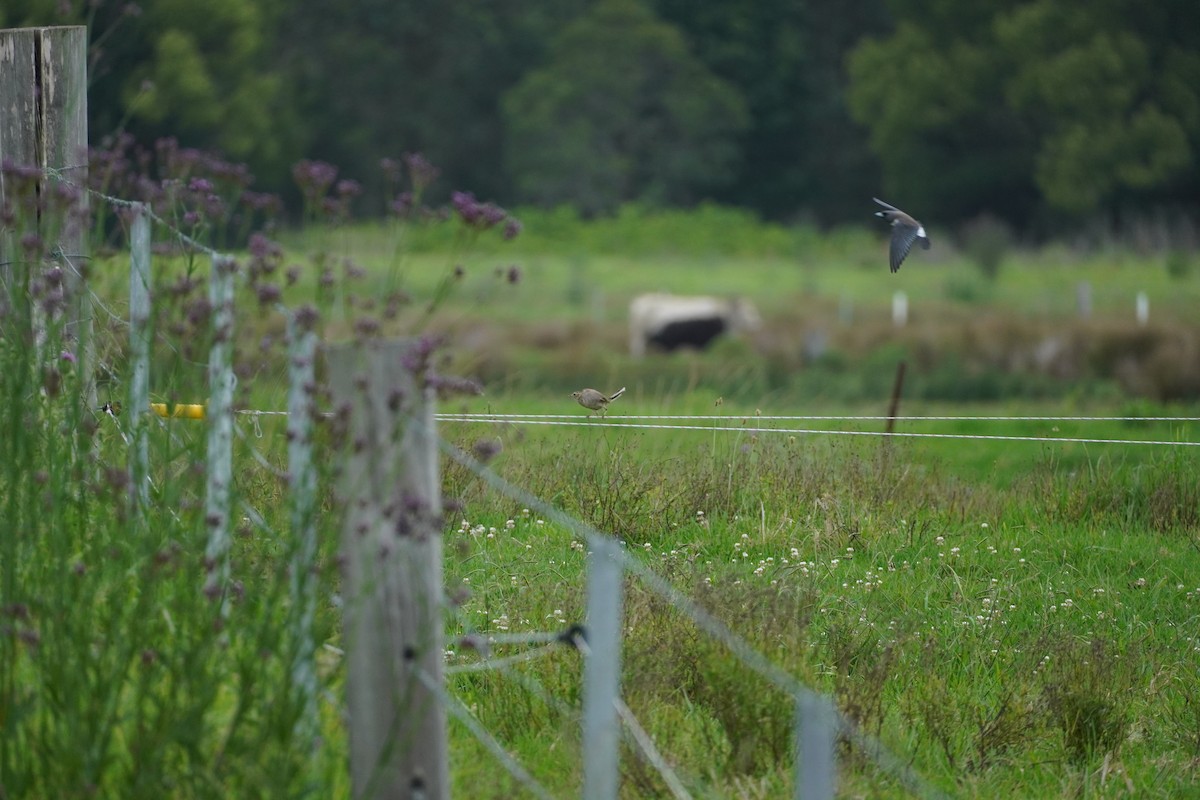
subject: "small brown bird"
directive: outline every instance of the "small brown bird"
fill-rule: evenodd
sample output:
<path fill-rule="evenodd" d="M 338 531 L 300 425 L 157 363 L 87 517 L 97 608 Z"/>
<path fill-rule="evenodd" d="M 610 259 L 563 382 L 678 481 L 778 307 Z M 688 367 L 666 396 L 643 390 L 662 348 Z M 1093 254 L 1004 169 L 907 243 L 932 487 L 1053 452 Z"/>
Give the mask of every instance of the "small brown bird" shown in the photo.
<path fill-rule="evenodd" d="M 599 412 L 603 417 L 609 403 L 615 400 L 624 393 L 626 387 L 622 388 L 609 396 L 591 388 L 587 388 L 572 393 L 572 397 L 582 406 L 593 411 Z"/>
<path fill-rule="evenodd" d="M 875 202 L 884 207 L 884 211 L 878 211 L 875 215 L 889 221 L 893 230 L 890 243 L 890 268 L 893 273 L 897 271 L 915 241 L 919 240 L 923 249 L 929 250 L 931 243 L 922 224 L 906 213 L 874 197 Z"/>

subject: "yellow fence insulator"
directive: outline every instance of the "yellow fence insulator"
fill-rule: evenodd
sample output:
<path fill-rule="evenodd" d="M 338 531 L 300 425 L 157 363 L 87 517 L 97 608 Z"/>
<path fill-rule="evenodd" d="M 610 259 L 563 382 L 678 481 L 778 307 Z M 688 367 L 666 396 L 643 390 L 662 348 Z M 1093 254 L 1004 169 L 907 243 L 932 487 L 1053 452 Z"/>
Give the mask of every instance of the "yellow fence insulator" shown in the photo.
<path fill-rule="evenodd" d="M 169 417 L 205 420 L 205 406 L 202 404 L 178 404 L 170 405 L 166 403 L 151 403 L 150 406 L 155 413 L 162 417 Z"/>

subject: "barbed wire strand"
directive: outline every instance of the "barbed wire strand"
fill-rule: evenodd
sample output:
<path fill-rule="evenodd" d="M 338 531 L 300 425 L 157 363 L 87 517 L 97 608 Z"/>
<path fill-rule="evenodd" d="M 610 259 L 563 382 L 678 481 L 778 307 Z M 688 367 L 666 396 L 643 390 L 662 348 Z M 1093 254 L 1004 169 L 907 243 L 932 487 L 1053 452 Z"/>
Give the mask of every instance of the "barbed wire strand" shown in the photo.
<path fill-rule="evenodd" d="M 624 567 L 693 621 L 697 626 L 722 644 L 745 665 L 793 697 L 814 696 L 818 694 L 769 660 L 710 613 L 632 556 L 623 547 L 618 550 Z M 594 543 L 607 540 L 608 536 L 587 523 L 580 521 L 521 487 L 511 483 L 457 447 L 438 436 L 439 448 L 452 460 L 466 468 L 499 493 L 538 511 L 546 518 Z M 894 754 L 875 738 L 863 732 L 838 710 L 837 715 L 842 736 L 852 742 L 868 755 L 880 769 L 920 796 L 941 798 L 947 796 L 913 770 L 907 762 Z"/>
<path fill-rule="evenodd" d="M 503 767 L 519 782 L 536 797 L 542 800 L 554 800 L 553 796 L 537 781 L 471 713 L 463 702 L 449 693 L 423 669 L 418 668 L 414 671 L 421 682 L 449 712 L 458 719 L 481 744 L 494 755 Z"/>
<path fill-rule="evenodd" d="M 715 431 L 773 434 L 862 436 L 892 438 L 917 438 L 1040 442 L 1049 443 L 1116 444 L 1194 447 L 1200 446 L 1200 442 L 1160 440 L 1116 439 L 1092 437 L 1057 437 L 1005 434 L 938 433 L 930 432 L 842 430 L 795 428 L 744 427 L 607 422 L 595 419 L 585 419 L 572 421 L 529 418 L 517 420 L 503 420 L 507 424 L 540 425 L 571 427 L 590 427 L 701 431 L 711 433 Z M 444 417 L 437 421 L 474 423 L 493 421 L 488 419 Z"/>
<path fill-rule="evenodd" d="M 80 169 L 87 165 L 75 165 L 62 168 L 43 167 L 43 173 L 61 182 L 85 192 L 114 206 L 142 210 L 150 219 L 168 230 L 180 241 L 195 250 L 211 256 L 220 257 L 227 255 L 204 244 L 182 232 L 172 224 L 155 213 L 149 201 L 133 201 L 108 195 L 93 188 L 79 184 L 64 176 L 65 171 Z"/>

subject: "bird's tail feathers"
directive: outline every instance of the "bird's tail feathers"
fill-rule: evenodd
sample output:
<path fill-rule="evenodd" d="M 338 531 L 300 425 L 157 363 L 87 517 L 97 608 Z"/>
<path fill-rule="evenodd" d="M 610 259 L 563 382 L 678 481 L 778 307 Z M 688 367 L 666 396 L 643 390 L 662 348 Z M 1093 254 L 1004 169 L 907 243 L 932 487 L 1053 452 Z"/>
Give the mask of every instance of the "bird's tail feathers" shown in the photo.
<path fill-rule="evenodd" d="M 872 199 L 878 204 L 890 210 L 898 210 L 897 208 L 877 198 Z"/>
<path fill-rule="evenodd" d="M 623 387 L 611 395 L 608 399 L 610 402 L 616 399 L 620 396 L 626 391 L 626 387 Z"/>

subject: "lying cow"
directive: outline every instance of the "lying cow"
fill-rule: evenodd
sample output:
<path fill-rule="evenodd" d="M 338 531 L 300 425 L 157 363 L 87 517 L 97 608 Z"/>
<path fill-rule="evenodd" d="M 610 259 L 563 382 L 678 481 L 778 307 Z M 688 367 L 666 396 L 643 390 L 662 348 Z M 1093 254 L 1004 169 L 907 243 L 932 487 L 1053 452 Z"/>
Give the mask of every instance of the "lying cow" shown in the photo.
<path fill-rule="evenodd" d="M 641 357 L 649 346 L 668 351 L 684 347 L 703 348 L 724 331 L 734 333 L 758 329 L 762 320 L 752 302 L 742 298 L 725 299 L 705 296 L 678 296 L 666 294 L 646 294 L 634 298 L 630 306 L 630 348 L 632 356 Z"/>

